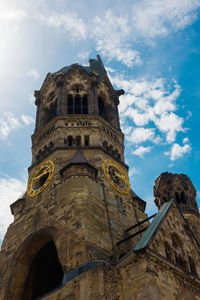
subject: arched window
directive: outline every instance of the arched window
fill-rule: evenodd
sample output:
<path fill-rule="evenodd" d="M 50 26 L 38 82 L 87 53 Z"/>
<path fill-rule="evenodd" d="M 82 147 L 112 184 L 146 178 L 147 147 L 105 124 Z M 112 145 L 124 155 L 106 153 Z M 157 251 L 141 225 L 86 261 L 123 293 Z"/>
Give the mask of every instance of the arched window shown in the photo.
<path fill-rule="evenodd" d="M 68 146 L 72 146 L 73 144 L 73 140 L 72 136 L 68 136 L 67 140 L 68 142 L 68 144 L 67 142 Z"/>
<path fill-rule="evenodd" d="M 76 146 L 81 146 L 81 136 L 77 136 L 76 139 Z"/>
<path fill-rule="evenodd" d="M 73 114 L 73 99 L 71 94 L 69 94 L 68 97 L 68 111 L 67 109 L 68 113 L 69 114 Z"/>
<path fill-rule="evenodd" d="M 76 95 L 75 98 L 75 114 L 81 114 L 81 100 L 80 95 Z"/>
<path fill-rule="evenodd" d="M 186 262 L 183 248 L 183 244 L 181 240 L 177 234 L 176 233 L 172 233 L 171 238 L 172 236 L 172 242 L 174 247 L 174 251 L 175 261 L 177 265 L 186 270 L 187 268 L 187 264 Z"/>
<path fill-rule="evenodd" d="M 84 95 L 82 99 L 82 113 L 84 114 L 88 114 L 88 102 L 87 95 Z"/>
<path fill-rule="evenodd" d="M 25 300 L 29 299 L 34 300 L 59 286 L 63 278 L 63 272 L 62 267 L 59 261 L 56 247 L 53 241 L 49 242 L 39 250 L 32 262 L 26 282 L 24 292 L 22 299 Z"/>
<path fill-rule="evenodd" d="M 88 114 L 88 100 L 87 95 L 85 95 L 81 98 L 80 94 L 75 94 L 77 95 L 73 96 L 70 94 L 68 96 L 68 105 L 67 110 L 68 114 Z"/>

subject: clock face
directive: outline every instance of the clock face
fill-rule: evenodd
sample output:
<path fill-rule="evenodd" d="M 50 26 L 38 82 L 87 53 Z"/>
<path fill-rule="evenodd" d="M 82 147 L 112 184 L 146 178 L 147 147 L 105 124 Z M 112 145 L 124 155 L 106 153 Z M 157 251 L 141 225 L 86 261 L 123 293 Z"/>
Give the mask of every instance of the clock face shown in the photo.
<path fill-rule="evenodd" d="M 103 164 L 103 169 L 107 180 L 108 180 L 112 187 L 113 187 L 119 192 L 123 194 L 128 194 L 130 190 L 130 185 L 128 177 L 123 169 L 115 162 L 111 160 L 105 160 Z"/>
<path fill-rule="evenodd" d="M 33 173 L 29 179 L 28 183 L 27 192 L 29 196 L 33 197 L 37 195 L 43 191 L 47 186 L 50 182 L 53 176 L 55 167 L 53 162 L 51 161 L 46 161 L 39 165 L 38 167 Z"/>

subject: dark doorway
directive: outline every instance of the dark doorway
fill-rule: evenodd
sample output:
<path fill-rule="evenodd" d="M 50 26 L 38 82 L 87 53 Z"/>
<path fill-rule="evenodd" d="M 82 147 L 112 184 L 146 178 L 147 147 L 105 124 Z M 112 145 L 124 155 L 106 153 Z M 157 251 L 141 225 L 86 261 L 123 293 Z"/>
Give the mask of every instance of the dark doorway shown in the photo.
<path fill-rule="evenodd" d="M 63 279 L 63 271 L 61 265 L 59 261 L 56 247 L 53 241 L 46 244 L 37 254 L 34 259 L 31 265 L 29 273 L 26 284 L 23 300 L 34 300 L 46 293 L 58 287 Z"/>

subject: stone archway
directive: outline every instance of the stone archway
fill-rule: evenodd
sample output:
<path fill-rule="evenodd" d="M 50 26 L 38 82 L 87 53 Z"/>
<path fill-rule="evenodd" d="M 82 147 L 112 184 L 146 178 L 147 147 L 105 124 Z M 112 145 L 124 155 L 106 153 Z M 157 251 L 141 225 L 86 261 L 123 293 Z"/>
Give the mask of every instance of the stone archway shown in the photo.
<path fill-rule="evenodd" d="M 38 252 L 32 262 L 29 271 L 26 281 L 23 295 L 22 300 L 32 300 L 36 299 L 41 296 L 58 287 L 63 279 L 63 272 L 62 267 L 59 261 L 56 247 L 54 242 L 50 241 L 43 246 Z"/>
<path fill-rule="evenodd" d="M 9 279 L 8 286 L 6 293 L 6 300 L 14 299 L 17 300 L 21 300 L 23 299 L 30 300 L 34 299 L 34 293 L 32 293 L 33 288 L 38 285 L 37 284 L 34 279 L 38 271 L 39 260 L 41 260 L 44 256 L 45 250 L 48 254 L 48 258 L 53 257 L 55 258 L 58 269 L 59 261 L 58 257 L 55 243 L 56 239 L 58 233 L 56 227 L 49 227 L 42 229 L 37 232 L 32 234 L 26 238 L 17 250 L 13 258 L 12 272 Z M 46 293 L 49 288 L 53 286 L 46 284 Z M 41 291 L 38 287 L 38 293 L 42 292 L 42 288 Z M 60 270 L 59 275 L 62 269 L 60 264 Z M 57 267 L 53 266 L 52 270 Z M 29 284 L 26 282 L 29 281 Z M 26 296 L 26 298 L 23 297 Z"/>

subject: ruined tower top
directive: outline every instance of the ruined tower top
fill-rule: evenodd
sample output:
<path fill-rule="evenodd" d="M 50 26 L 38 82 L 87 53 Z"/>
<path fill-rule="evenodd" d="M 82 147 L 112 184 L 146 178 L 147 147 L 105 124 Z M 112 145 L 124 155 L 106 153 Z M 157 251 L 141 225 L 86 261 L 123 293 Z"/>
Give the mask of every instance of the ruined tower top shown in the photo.
<path fill-rule="evenodd" d="M 165 172 L 160 175 L 155 181 L 154 190 L 155 202 L 158 208 L 164 203 L 171 200 L 173 198 L 176 202 L 176 203 L 180 210 L 184 212 L 188 211 L 193 212 L 199 214 L 199 212 L 196 200 L 196 191 L 189 177 L 183 174 L 176 174 Z"/>
<path fill-rule="evenodd" d="M 48 73 L 40 90 L 34 93 L 36 99 L 35 103 L 37 106 L 37 114 L 35 131 L 40 130 L 56 116 L 89 115 L 99 115 L 108 122 L 116 129 L 120 130 L 120 127 L 117 107 L 119 103 L 119 96 L 125 93 L 123 90 L 115 90 L 112 85 L 108 77 L 100 56 L 98 54 L 96 59 L 89 59 L 89 66 L 82 66 L 76 63 L 62 68 L 54 73 Z"/>

